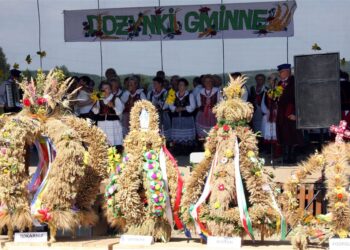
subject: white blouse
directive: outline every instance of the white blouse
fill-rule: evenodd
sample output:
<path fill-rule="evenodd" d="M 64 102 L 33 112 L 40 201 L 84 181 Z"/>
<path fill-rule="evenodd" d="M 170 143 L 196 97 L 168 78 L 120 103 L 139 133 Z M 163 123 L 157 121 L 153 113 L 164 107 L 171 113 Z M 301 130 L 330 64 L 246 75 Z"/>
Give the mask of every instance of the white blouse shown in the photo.
<path fill-rule="evenodd" d="M 211 97 L 216 94 L 217 96 L 217 103 L 218 103 L 222 100 L 222 96 L 221 93 L 219 89 L 215 87 L 213 87 L 211 91 L 208 92 L 205 88 L 201 89 L 196 98 L 197 103 L 197 107 L 201 107 L 202 106 L 201 99 L 201 94 L 202 94 L 207 97 Z"/>
<path fill-rule="evenodd" d="M 143 89 L 137 89 L 134 94 L 131 94 L 128 90 L 124 91 L 124 92 L 121 97 L 121 101 L 125 104 L 128 100 L 130 95 L 133 97 L 138 94 L 140 94 L 140 99 L 142 100 L 146 99 L 146 97 L 143 91 Z"/>
<path fill-rule="evenodd" d="M 116 115 L 120 116 L 122 113 L 124 109 L 124 105 L 118 97 L 116 97 L 114 103 L 114 109 L 116 113 Z M 92 110 L 94 114 L 98 114 L 100 111 L 100 105 L 99 101 L 97 102 L 96 102 Z M 113 99 L 114 95 L 112 94 L 111 93 L 108 97 L 103 99 L 104 104 L 106 105 Z"/>
<path fill-rule="evenodd" d="M 187 91 L 186 91 L 184 95 L 185 96 L 179 97 L 179 92 L 176 93 L 176 97 L 180 99 L 180 100 L 184 99 L 188 94 L 189 96 L 190 105 L 189 105 L 185 107 L 187 112 L 190 113 L 194 111 L 196 107 L 195 100 L 194 96 Z M 173 112 L 175 112 L 176 108 L 177 107 L 173 104 L 171 105 L 169 105 L 169 109 Z"/>
<path fill-rule="evenodd" d="M 149 100 L 154 106 L 159 105 L 165 109 L 165 99 L 164 102 L 159 98 L 163 97 L 161 96 L 167 93 L 166 89 L 162 89 L 159 93 L 157 93 L 153 90 L 149 92 L 148 91 L 147 100 Z"/>
<path fill-rule="evenodd" d="M 93 105 L 92 100 L 91 103 L 88 104 L 83 106 L 75 105 L 74 109 L 78 115 L 80 114 L 84 114 L 89 113 Z M 78 94 L 76 100 L 77 98 L 78 102 L 88 102 L 86 101 L 91 100 L 90 95 L 92 95 L 88 92 L 84 90 L 80 90 Z"/>

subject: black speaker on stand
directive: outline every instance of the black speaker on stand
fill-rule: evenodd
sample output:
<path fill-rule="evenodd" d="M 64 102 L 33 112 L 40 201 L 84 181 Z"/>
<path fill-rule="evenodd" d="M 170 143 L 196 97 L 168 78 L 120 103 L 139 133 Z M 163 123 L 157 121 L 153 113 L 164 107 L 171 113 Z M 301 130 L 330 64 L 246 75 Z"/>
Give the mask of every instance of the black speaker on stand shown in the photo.
<path fill-rule="evenodd" d="M 339 53 L 327 53 L 323 54 L 302 55 L 294 57 L 295 74 L 295 97 L 297 121 L 297 129 L 317 129 L 328 128 L 332 125 L 339 123 L 341 116 L 341 108 L 339 70 Z"/>
<path fill-rule="evenodd" d="M 340 68 L 339 53 L 325 53 L 321 54 L 301 55 L 294 57 L 295 74 L 295 98 L 297 121 L 297 129 L 320 129 L 320 148 L 324 139 L 324 133 L 331 125 L 338 124 L 341 118 L 340 76 Z M 316 194 L 312 200 L 316 199 L 319 194 L 322 198 L 322 212 L 325 212 L 327 206 L 325 198 L 326 193 L 325 184 L 325 170 L 323 169 L 321 178 L 316 184 Z"/>

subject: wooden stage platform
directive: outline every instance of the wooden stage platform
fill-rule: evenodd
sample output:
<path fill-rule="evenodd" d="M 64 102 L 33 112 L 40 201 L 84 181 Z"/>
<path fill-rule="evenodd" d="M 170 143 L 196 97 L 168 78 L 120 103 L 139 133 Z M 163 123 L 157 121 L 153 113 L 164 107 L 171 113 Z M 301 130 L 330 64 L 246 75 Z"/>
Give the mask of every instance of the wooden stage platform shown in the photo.
<path fill-rule="evenodd" d="M 200 243 L 199 239 L 195 239 L 188 241 L 184 238 L 175 238 L 170 241 L 172 242 L 164 243 L 155 243 L 150 246 L 124 246 L 119 244 L 119 237 L 84 239 L 60 239 L 55 243 L 16 243 L 8 241 L 6 236 L 0 236 L 0 249 L 3 250 L 71 250 L 134 250 L 138 249 L 153 250 L 162 250 L 166 249 L 173 250 L 177 250 L 181 249 L 188 250 L 218 250 L 209 247 L 205 244 Z M 291 250 L 293 249 L 288 241 L 281 242 L 277 241 L 266 241 L 261 244 L 258 240 L 255 244 L 251 241 L 245 241 L 243 244 L 242 249 L 247 250 L 276 250 L 274 249 L 283 250 Z M 319 247 L 310 247 L 309 250 L 322 249 L 326 249 Z"/>

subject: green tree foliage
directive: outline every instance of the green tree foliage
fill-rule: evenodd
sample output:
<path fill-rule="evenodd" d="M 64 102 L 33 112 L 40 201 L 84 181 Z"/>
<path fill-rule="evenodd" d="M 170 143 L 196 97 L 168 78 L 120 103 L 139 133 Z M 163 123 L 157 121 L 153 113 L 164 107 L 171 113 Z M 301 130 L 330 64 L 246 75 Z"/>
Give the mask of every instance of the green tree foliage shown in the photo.
<path fill-rule="evenodd" d="M 1 47 L 0 48 L 0 79 L 1 81 L 7 79 L 9 75 L 10 66 L 7 62 L 6 56 L 5 55 Z"/>

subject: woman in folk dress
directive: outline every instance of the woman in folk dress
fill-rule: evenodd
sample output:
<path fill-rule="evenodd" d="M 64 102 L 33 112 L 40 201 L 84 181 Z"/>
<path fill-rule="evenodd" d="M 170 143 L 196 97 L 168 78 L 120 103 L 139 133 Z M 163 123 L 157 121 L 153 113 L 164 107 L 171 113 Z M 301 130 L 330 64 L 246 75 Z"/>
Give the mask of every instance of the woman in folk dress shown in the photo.
<path fill-rule="evenodd" d="M 196 126 L 198 139 L 204 140 L 208 133 L 211 128 L 215 125 L 217 121 L 215 116 L 213 112 L 213 108 L 217 103 L 221 101 L 222 97 L 219 88 L 213 87 L 214 81 L 210 74 L 203 77 L 203 84 L 204 88 L 200 91 L 196 98 L 197 106 L 199 110 L 196 119 Z"/>
<path fill-rule="evenodd" d="M 261 103 L 261 110 L 263 114 L 262 123 L 262 135 L 266 143 L 272 143 L 277 142 L 276 131 L 276 126 L 277 104 L 277 100 L 274 100 L 268 96 L 268 91 L 266 91 L 263 96 Z M 268 78 L 269 86 L 270 84 L 269 89 L 273 90 L 277 85 L 278 80 L 277 75 L 273 74 L 271 74 Z"/>
<path fill-rule="evenodd" d="M 266 91 L 262 99 L 261 106 L 261 110 L 263 114 L 262 123 L 262 136 L 264 140 L 264 146 L 268 151 L 272 150 L 273 158 L 278 158 L 281 154 L 281 147 L 278 143 L 277 138 L 276 125 L 278 102 L 277 98 L 274 99 L 268 95 L 269 91 Z M 277 86 L 278 80 L 278 76 L 275 74 L 271 74 L 268 78 L 269 86 L 270 90 L 274 90 Z M 271 145 L 268 147 L 266 146 Z"/>
<path fill-rule="evenodd" d="M 171 137 L 171 119 L 170 119 L 168 106 L 166 105 L 167 91 L 164 87 L 164 82 L 163 78 L 158 77 L 154 77 L 156 78 L 153 78 L 153 88 L 148 94 L 147 99 L 156 107 L 159 117 L 159 125 L 161 134 L 165 137 L 167 141 L 170 141 Z"/>
<path fill-rule="evenodd" d="M 96 115 L 97 122 L 97 126 L 103 130 L 107 136 L 108 142 L 111 146 L 117 146 L 117 148 L 122 147 L 123 142 L 122 125 L 121 127 L 120 117 L 122 114 L 124 107 L 123 103 L 121 101 L 117 96 L 112 94 L 112 90 L 111 85 L 107 82 L 101 82 L 100 90 L 104 93 L 104 98 L 96 102 L 92 110 Z"/>
<path fill-rule="evenodd" d="M 128 78 L 127 85 L 127 90 L 125 90 L 121 97 L 121 100 L 125 106 L 122 117 L 123 135 L 125 136 L 127 135 L 129 131 L 130 121 L 130 112 L 135 103 L 139 100 L 146 99 L 146 97 L 143 91 L 143 89 L 139 89 L 139 83 L 137 78 L 132 76 Z"/>
<path fill-rule="evenodd" d="M 172 120 L 171 139 L 175 146 L 181 146 L 182 150 L 186 150 L 188 146 L 193 146 L 195 141 L 196 134 L 194 118 L 193 113 L 196 107 L 194 96 L 186 90 L 189 84 L 187 80 L 181 77 L 178 82 L 178 90 L 176 93 L 176 98 L 174 104 L 170 105 L 169 108 L 172 113 Z"/>

